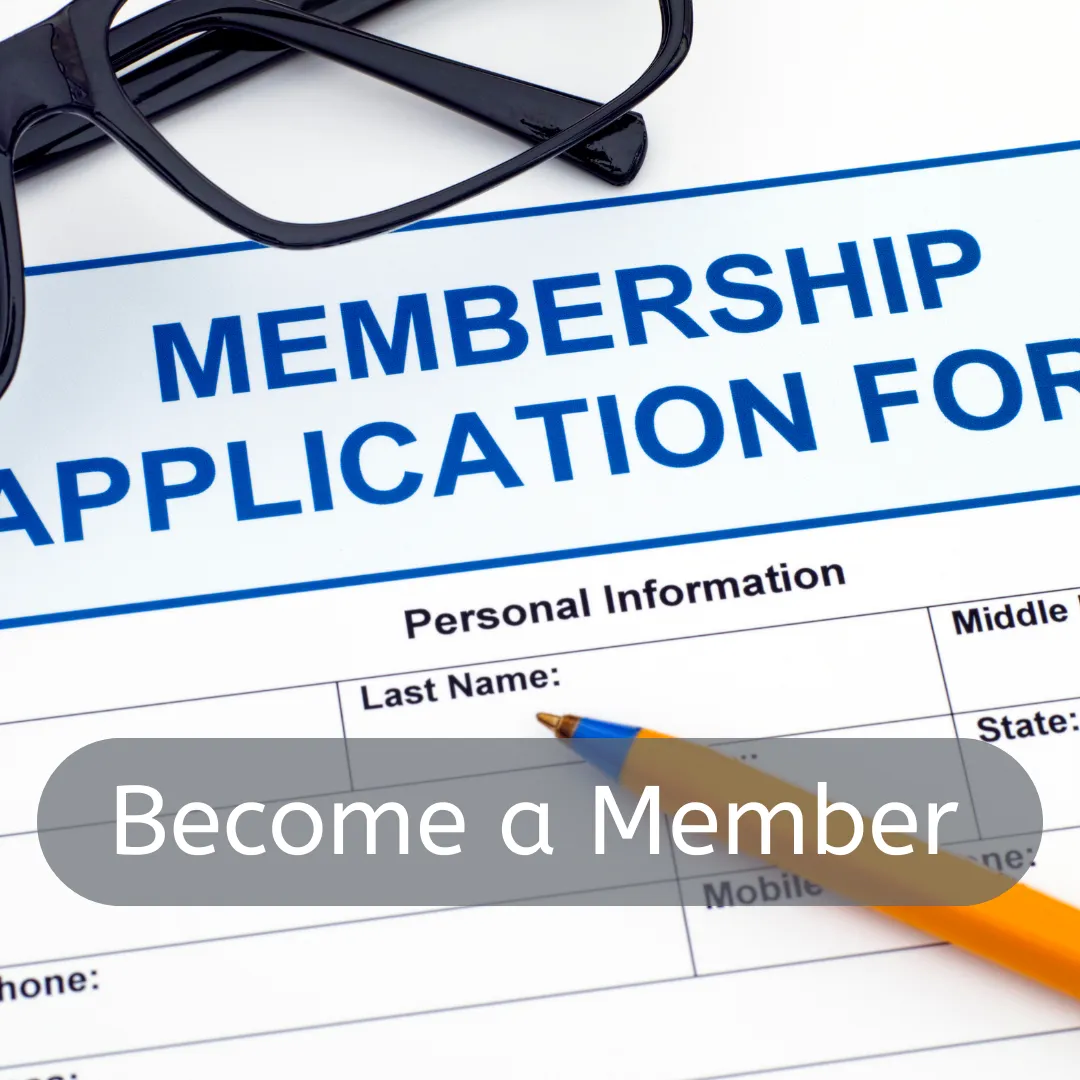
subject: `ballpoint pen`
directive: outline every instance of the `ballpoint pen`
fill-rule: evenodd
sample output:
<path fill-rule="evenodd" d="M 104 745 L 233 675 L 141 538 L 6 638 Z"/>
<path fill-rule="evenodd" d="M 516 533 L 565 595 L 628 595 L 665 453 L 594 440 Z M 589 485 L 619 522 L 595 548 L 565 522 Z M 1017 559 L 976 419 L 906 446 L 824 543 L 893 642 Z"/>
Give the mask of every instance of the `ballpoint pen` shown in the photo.
<path fill-rule="evenodd" d="M 991 900 L 963 906 L 933 898 L 948 895 L 950 888 L 978 885 L 978 877 L 1001 877 L 962 857 L 946 853 L 935 856 L 931 875 L 908 883 L 903 877 L 912 872 L 897 859 L 886 869 L 902 895 L 905 887 L 924 902 L 899 905 L 866 904 L 874 909 L 994 963 L 1080 999 L 1080 910 L 1019 882 L 1003 881 Z M 676 739 L 651 730 L 580 717 L 538 713 L 539 722 L 632 793 L 640 794 L 646 785 L 658 785 L 660 808 L 669 813 L 690 801 L 709 801 L 709 792 L 725 791 L 776 805 L 780 797 L 798 802 L 811 798 L 805 791 L 705 746 Z M 850 900 L 880 889 L 885 878 L 875 854 L 859 851 L 854 861 L 824 857 L 812 862 L 816 883 Z M 764 857 L 778 866 L 806 874 L 808 856 L 774 852 Z M 722 835 L 726 816 L 717 813 L 718 834 Z"/>

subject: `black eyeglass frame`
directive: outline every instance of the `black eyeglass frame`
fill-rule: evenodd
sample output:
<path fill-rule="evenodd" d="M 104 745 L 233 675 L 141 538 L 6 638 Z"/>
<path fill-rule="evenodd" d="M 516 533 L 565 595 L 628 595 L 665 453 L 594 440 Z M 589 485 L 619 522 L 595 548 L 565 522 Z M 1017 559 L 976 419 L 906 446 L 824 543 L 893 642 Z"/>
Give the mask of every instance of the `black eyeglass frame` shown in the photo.
<path fill-rule="evenodd" d="M 64 112 L 90 121 L 132 153 L 172 188 L 229 228 L 267 245 L 305 250 L 351 242 L 405 225 L 490 189 L 571 148 L 624 115 L 671 76 L 688 54 L 692 38 L 693 0 L 658 0 L 662 18 L 661 43 L 653 63 L 630 88 L 583 118 L 510 159 L 467 180 L 384 211 L 331 223 L 301 224 L 278 221 L 257 213 L 216 186 L 177 152 L 131 102 L 121 86 L 109 45 L 109 29 L 125 0 L 74 0 L 54 16 L 0 43 L 0 243 L 3 249 L 0 279 L 0 396 L 7 390 L 17 366 L 25 320 L 24 269 L 16 203 L 13 160 L 18 139 L 31 125 Z M 402 64 L 435 62 L 461 72 L 475 70 L 267 0 L 172 0 L 160 10 L 175 10 L 177 18 L 155 38 L 140 43 L 146 51 L 163 48 L 185 36 L 221 30 L 245 31 L 373 73 L 371 55 L 396 55 Z"/>
<path fill-rule="evenodd" d="M 296 55 L 294 50 L 258 35 L 237 31 L 215 31 L 177 42 L 163 52 L 151 56 L 146 44 L 172 23 L 167 10 L 157 6 L 111 28 L 109 39 L 111 56 L 124 92 L 146 118 L 156 121 L 223 88 L 276 65 Z M 591 114 L 603 103 L 477 69 L 440 62 L 434 77 L 416 85 L 417 64 L 397 69 L 395 85 L 410 92 L 423 94 L 472 118 L 535 144 Z M 648 137 L 643 116 L 631 111 L 562 154 L 561 159 L 610 184 L 620 187 L 634 180 L 647 155 Z M 109 140 L 97 126 L 70 114 L 57 114 L 23 132 L 16 151 L 16 181 L 62 163 Z M 287 6 L 343 25 L 354 25 L 409 0 L 277 0 Z M 139 62 L 125 69 L 124 58 L 135 56 Z M 467 80 L 446 77 L 446 72 L 467 74 Z"/>

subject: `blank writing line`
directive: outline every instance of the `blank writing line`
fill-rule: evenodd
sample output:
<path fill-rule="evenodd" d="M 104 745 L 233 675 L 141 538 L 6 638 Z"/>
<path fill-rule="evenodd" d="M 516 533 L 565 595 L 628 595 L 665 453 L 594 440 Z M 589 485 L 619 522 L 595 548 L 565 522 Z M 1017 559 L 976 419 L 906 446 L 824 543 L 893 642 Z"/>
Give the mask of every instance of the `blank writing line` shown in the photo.
<path fill-rule="evenodd" d="M 426 1016 L 467 1012 L 483 1009 L 649 987 L 747 974 L 762 971 L 876 957 L 944 947 L 944 943 L 933 942 L 922 944 L 757 966 L 698 976 L 686 975 L 500 999 L 345 1020 L 221 1036 L 57 1058 L 23 1062 L 0 1066 L 0 1071 L 47 1067 L 124 1056 L 251 1040 L 417 1018 Z"/>
<path fill-rule="evenodd" d="M 764 1076 L 848 1063 L 864 1062 L 980 1046 L 1035 1039 L 1080 1032 L 1080 1026 L 1043 1031 L 991 1037 L 938 1045 L 824 1060 L 791 1065 L 717 1074 L 697 1078 L 693 1080 L 738 1080 L 745 1077 Z"/>

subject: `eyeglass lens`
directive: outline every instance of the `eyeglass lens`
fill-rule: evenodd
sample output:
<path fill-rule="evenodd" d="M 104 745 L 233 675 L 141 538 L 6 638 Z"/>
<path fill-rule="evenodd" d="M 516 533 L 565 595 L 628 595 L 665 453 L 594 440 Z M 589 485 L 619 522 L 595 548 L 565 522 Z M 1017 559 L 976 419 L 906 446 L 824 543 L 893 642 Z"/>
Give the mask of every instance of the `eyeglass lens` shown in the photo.
<path fill-rule="evenodd" d="M 330 222 L 382 211 L 462 182 L 519 154 L 528 145 L 521 139 L 354 68 L 306 52 L 171 115 L 151 120 L 161 135 L 201 173 L 235 199 L 269 218 L 296 223 Z M 630 87 L 647 69 L 661 41 L 660 9 L 655 0 L 407 0 L 365 19 L 357 28 L 386 40 L 605 104 Z M 157 0 L 128 0 L 115 19 L 118 23 L 159 5 Z"/>

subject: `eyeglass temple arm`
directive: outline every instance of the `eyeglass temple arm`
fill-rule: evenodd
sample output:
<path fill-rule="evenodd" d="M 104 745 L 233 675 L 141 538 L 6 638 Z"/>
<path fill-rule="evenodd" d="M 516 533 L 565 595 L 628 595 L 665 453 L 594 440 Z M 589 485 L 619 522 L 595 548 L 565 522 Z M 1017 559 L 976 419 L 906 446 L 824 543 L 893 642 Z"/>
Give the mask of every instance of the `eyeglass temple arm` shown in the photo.
<path fill-rule="evenodd" d="M 578 121 L 598 107 L 599 103 L 455 62 L 365 35 L 370 73 L 535 144 Z M 136 68 L 120 79 L 130 97 L 148 119 L 156 118 L 295 54 L 293 49 L 258 35 L 230 28 L 209 31 Z M 647 150 L 647 134 L 643 117 L 630 113 L 567 152 L 564 157 L 593 175 L 617 186 L 629 183 L 639 171 Z M 20 142 L 14 163 L 19 178 L 50 167 L 105 140 L 98 128 L 73 116 L 55 116 L 28 129 Z M 120 71 L 161 45 L 156 40 L 175 23 L 175 14 L 158 8 L 114 28 L 109 47 Z M 302 7 L 350 23 L 401 0 L 309 0 Z M 300 0 L 289 0 L 295 9 Z"/>

